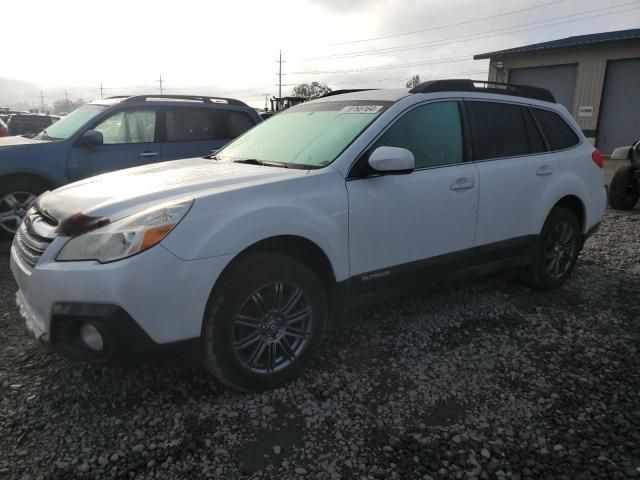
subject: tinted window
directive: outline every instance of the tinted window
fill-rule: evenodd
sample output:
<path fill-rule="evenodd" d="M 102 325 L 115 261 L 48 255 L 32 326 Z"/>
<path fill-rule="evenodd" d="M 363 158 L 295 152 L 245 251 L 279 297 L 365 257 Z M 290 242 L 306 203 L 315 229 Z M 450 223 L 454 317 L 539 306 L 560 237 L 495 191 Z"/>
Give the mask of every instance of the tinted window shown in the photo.
<path fill-rule="evenodd" d="M 527 108 L 523 110 L 524 113 L 525 123 L 529 140 L 529 153 L 538 153 L 545 152 L 546 148 L 541 134 L 539 129 L 534 120 L 531 113 Z"/>
<path fill-rule="evenodd" d="M 140 110 L 138 111 L 129 111 L 116 113 L 98 125 L 95 129 L 103 134 L 103 138 L 104 144 L 146 143 L 154 142 L 156 116 L 156 112 L 151 110 Z"/>
<path fill-rule="evenodd" d="M 167 141 L 176 141 L 215 140 L 229 140 L 235 138 L 254 126 L 255 122 L 246 113 L 219 109 L 177 109 L 167 111 L 166 117 L 167 127 Z"/>
<path fill-rule="evenodd" d="M 380 146 L 388 146 L 404 148 L 410 150 L 414 155 L 417 168 L 428 167 L 458 163 L 463 161 L 463 150 L 462 131 L 458 104 L 454 102 L 436 102 L 414 108 L 405 114 L 388 129 L 374 145 L 373 149 Z"/>
<path fill-rule="evenodd" d="M 469 101 L 467 104 L 473 121 L 474 129 L 474 158 L 480 160 L 529 154 L 529 142 L 522 109 L 519 105 L 491 102 Z"/>
<path fill-rule="evenodd" d="M 224 138 L 219 130 L 214 127 L 214 123 L 209 111 L 205 110 L 191 109 L 178 109 L 166 111 L 167 133 L 167 141 L 183 141 L 210 140 Z"/>
<path fill-rule="evenodd" d="M 241 112 L 229 111 L 226 113 L 228 117 L 230 133 L 231 137 L 228 138 L 234 138 L 242 134 L 251 128 L 255 125 L 255 121 L 250 118 L 247 114 Z"/>
<path fill-rule="evenodd" d="M 549 144 L 551 150 L 562 150 L 574 146 L 579 143 L 579 139 L 577 135 L 561 116 L 551 111 L 535 108 L 533 111 L 540 124 Z"/>

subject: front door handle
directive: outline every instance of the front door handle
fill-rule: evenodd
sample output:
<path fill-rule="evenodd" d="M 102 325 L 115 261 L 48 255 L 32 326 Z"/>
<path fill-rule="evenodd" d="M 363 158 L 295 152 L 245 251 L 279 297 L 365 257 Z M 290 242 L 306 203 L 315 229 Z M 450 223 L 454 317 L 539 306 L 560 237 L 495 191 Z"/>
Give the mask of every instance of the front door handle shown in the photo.
<path fill-rule="evenodd" d="M 159 155 L 159 152 L 147 151 L 145 151 L 141 153 L 138 155 L 141 157 L 154 157 Z"/>
<path fill-rule="evenodd" d="M 475 179 L 462 177 L 463 178 L 459 178 L 454 182 L 450 185 L 450 189 L 455 191 L 460 190 L 465 190 L 473 188 L 475 183 L 474 180 Z"/>
<path fill-rule="evenodd" d="M 549 165 L 543 165 L 537 169 L 536 173 L 538 176 L 542 176 L 549 175 L 553 173 L 553 167 Z"/>

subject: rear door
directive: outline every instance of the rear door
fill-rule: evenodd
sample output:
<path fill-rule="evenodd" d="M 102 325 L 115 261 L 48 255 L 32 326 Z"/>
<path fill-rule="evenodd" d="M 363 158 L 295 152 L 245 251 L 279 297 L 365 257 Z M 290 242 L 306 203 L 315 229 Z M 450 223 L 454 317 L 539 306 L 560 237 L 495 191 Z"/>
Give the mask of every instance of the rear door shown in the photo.
<path fill-rule="evenodd" d="M 215 152 L 227 143 L 255 125 L 255 121 L 245 112 L 219 108 L 205 108 L 175 107 L 164 109 L 166 134 L 166 139 L 162 146 L 162 156 L 164 160 L 170 160 L 205 156 Z"/>
<path fill-rule="evenodd" d="M 546 145 L 528 106 L 495 101 L 467 100 L 466 104 L 472 127 L 474 161 L 479 171 L 480 189 L 476 242 L 485 261 L 499 260 L 490 256 L 518 256 L 526 251 L 528 235 L 539 233 L 534 231 L 535 208 L 538 203 L 532 200 L 537 199 L 558 168 L 556 155 L 546 153 Z"/>
<path fill-rule="evenodd" d="M 91 128 L 102 133 L 104 142 L 101 146 L 84 146 L 74 145 L 70 150 L 68 161 L 69 176 L 72 181 L 111 171 L 157 162 L 161 160 L 161 143 L 157 140 L 159 133 L 157 118 L 158 114 L 154 108 L 142 108 L 133 110 L 118 111 Z"/>

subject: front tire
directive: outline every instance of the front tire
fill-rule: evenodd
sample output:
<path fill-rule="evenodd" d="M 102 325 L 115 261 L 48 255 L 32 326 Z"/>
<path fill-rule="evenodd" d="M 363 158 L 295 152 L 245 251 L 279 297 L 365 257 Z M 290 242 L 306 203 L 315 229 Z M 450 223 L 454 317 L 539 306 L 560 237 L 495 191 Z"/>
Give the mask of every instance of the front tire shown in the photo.
<path fill-rule="evenodd" d="M 16 232 L 24 216 L 37 197 L 46 189 L 45 186 L 37 182 L 26 179 L 13 179 L 0 182 L 0 238 L 8 239 L 12 239 Z"/>
<path fill-rule="evenodd" d="M 631 185 L 634 171 L 635 169 L 631 166 L 622 166 L 615 173 L 610 183 L 608 191 L 608 196 L 609 202 L 612 208 L 618 210 L 632 210 L 637 203 L 640 197 L 640 193 L 628 190 Z"/>
<path fill-rule="evenodd" d="M 320 345 L 326 329 L 328 312 L 327 297 L 324 286 L 315 273 L 303 264 L 284 255 L 259 253 L 249 255 L 242 259 L 225 274 L 209 301 L 204 318 L 200 344 L 200 358 L 207 369 L 224 385 L 243 391 L 258 391 L 278 387 L 298 376 L 308 364 Z"/>
<path fill-rule="evenodd" d="M 524 275 L 525 283 L 534 288 L 542 290 L 558 289 L 569 277 L 575 267 L 581 244 L 581 229 L 577 217 L 572 211 L 565 208 L 555 208 L 549 215 L 537 240 L 533 254 L 533 264 L 525 270 Z"/>

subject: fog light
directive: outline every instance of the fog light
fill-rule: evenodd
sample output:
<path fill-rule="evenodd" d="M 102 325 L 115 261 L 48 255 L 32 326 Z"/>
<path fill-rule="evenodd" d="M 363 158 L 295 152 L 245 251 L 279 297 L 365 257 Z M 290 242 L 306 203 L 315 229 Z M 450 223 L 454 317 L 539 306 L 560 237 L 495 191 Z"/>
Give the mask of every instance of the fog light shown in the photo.
<path fill-rule="evenodd" d="M 102 351 L 104 346 L 103 338 L 97 329 L 92 325 L 88 323 L 84 323 L 80 328 L 80 336 L 85 345 L 91 349 L 95 351 Z"/>

